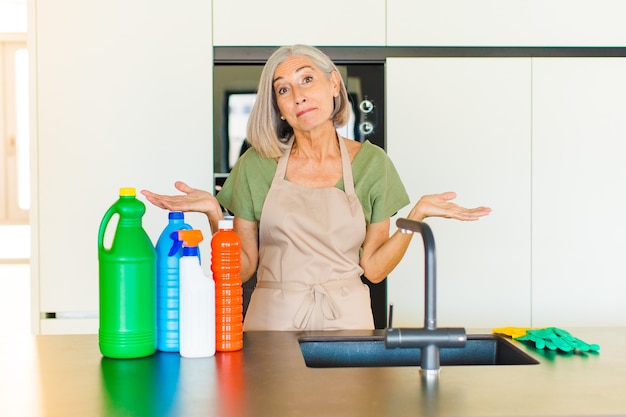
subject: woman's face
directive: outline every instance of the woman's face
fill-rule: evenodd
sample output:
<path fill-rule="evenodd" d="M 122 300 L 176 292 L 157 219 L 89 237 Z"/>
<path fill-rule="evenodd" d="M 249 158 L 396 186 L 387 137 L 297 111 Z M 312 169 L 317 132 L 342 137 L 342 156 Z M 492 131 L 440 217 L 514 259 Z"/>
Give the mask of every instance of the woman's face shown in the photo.
<path fill-rule="evenodd" d="M 298 55 L 293 55 L 278 65 L 274 73 L 273 87 L 279 110 L 281 114 L 295 131 L 310 131 L 326 123 L 333 124 L 329 119 L 334 109 L 334 97 L 339 94 L 340 86 L 337 72 L 332 72 L 330 77 L 319 69 L 310 58 Z"/>

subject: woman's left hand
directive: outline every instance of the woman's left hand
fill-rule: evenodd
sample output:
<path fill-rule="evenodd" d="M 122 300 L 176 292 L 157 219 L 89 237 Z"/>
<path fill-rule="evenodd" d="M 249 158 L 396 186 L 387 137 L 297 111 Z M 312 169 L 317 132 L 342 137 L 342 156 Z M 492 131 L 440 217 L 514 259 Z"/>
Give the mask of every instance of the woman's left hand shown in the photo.
<path fill-rule="evenodd" d="M 455 219 L 465 221 L 474 221 L 483 216 L 488 215 L 492 210 L 488 207 L 464 208 L 450 201 L 456 198 L 456 193 L 452 192 L 444 192 L 446 193 L 427 195 L 423 196 L 412 209 L 407 217 L 413 220 L 421 221 L 428 217 L 439 217 Z"/>

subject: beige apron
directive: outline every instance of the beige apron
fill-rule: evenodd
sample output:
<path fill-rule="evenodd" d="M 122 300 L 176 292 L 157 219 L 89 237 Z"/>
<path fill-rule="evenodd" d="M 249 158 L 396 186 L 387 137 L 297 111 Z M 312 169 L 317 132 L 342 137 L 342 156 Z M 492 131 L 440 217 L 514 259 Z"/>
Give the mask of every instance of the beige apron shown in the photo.
<path fill-rule="evenodd" d="M 308 188 L 292 183 L 285 179 L 286 170 L 293 141 L 279 160 L 277 169 L 262 210 L 259 234 L 260 261 L 257 273 L 257 285 L 253 293 L 244 322 L 244 331 L 261 330 L 307 330 L 374 329 L 369 290 L 360 278 L 363 271 L 359 264 L 359 252 L 365 237 L 366 225 L 362 208 L 355 192 L 350 159 L 343 139 L 339 139 L 345 192 L 335 187 L 321 188 Z"/>

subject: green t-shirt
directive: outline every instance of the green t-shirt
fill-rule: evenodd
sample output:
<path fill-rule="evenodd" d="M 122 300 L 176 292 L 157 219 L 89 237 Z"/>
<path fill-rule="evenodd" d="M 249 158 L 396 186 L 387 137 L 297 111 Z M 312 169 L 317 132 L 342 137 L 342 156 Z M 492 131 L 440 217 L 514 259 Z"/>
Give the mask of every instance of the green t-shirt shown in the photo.
<path fill-rule="evenodd" d="M 392 216 L 400 209 L 410 203 L 408 195 L 393 164 L 385 152 L 377 146 L 366 140 L 352 161 L 352 168 L 355 185 L 355 191 L 362 205 L 367 224 L 380 222 Z M 265 199 L 272 182 L 277 166 L 276 160 L 272 158 L 263 158 L 251 147 L 240 157 L 217 196 L 218 201 L 230 212 L 238 217 L 250 221 L 260 222 L 261 214 Z M 343 178 L 337 183 L 336 188 L 344 190 Z"/>

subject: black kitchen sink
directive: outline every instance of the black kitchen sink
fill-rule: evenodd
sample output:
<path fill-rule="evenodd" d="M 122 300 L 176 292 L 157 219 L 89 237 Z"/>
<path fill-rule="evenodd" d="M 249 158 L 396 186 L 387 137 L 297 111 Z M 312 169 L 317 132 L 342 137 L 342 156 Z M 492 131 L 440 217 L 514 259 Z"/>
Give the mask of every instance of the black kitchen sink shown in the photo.
<path fill-rule="evenodd" d="M 384 336 L 379 336 L 304 336 L 299 338 L 299 344 L 307 366 L 317 368 L 340 367 L 379 367 L 420 366 L 421 358 L 421 348 L 385 348 Z M 501 336 L 490 334 L 467 335 L 466 347 L 458 348 L 440 348 L 440 364 L 444 366 L 487 365 L 530 365 L 540 363 Z"/>

